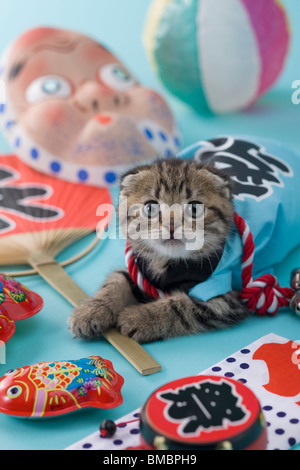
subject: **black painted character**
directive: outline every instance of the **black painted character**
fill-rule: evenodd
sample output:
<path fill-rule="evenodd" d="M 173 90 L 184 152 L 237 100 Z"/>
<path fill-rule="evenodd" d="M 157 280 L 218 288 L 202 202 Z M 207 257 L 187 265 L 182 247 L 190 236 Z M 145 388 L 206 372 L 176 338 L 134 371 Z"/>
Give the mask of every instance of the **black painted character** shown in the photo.
<path fill-rule="evenodd" d="M 285 162 L 274 156 L 265 152 L 263 147 L 251 142 L 232 138 L 233 137 L 225 137 L 204 142 L 204 146 L 197 150 L 195 155 L 195 159 L 203 163 L 209 163 L 228 174 L 232 178 L 234 185 L 233 194 L 238 197 L 248 196 L 254 197 L 258 200 L 263 199 L 271 195 L 273 191 L 271 185 L 284 186 L 279 174 L 292 177 L 293 173 L 291 169 Z"/>
<path fill-rule="evenodd" d="M 178 421 L 180 434 L 187 437 L 191 435 L 196 435 L 200 434 L 202 430 L 211 430 L 215 428 L 220 429 L 229 422 L 235 424 L 241 424 L 247 417 L 248 412 L 240 402 L 240 398 L 234 390 L 233 386 L 227 382 L 211 382 L 208 380 L 184 388 L 180 388 L 174 391 L 168 391 L 160 394 L 160 398 L 170 403 L 165 412 L 165 416 L 171 421 Z"/>
<path fill-rule="evenodd" d="M 37 221 L 52 221 L 61 217 L 62 210 L 37 202 L 33 202 L 34 199 L 45 199 L 50 196 L 49 189 L 47 186 L 41 184 L 33 183 L 19 185 L 15 184 L 16 177 L 19 176 L 12 170 L 8 169 L 8 167 L 0 167 L 0 234 L 12 230 L 15 225 L 8 215 L 13 214 L 20 216 L 29 220 Z"/>

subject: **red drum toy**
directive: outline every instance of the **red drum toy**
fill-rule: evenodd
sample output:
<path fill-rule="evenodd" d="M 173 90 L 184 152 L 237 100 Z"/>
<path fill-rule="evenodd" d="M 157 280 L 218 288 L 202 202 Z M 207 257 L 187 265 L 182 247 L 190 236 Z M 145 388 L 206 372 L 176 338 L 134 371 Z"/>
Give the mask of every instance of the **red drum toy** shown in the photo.
<path fill-rule="evenodd" d="M 200 375 L 180 379 L 166 384 L 155 391 L 149 398 L 142 409 L 140 419 L 141 445 L 135 449 L 146 450 L 265 450 L 267 445 L 267 436 L 266 425 L 259 401 L 251 390 L 240 382 L 224 377 Z"/>

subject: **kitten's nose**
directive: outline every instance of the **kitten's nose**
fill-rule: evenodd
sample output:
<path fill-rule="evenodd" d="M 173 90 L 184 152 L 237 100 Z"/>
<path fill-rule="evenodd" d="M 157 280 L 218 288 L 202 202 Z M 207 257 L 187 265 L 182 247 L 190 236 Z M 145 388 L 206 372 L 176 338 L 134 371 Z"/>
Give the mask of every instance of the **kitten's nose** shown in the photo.
<path fill-rule="evenodd" d="M 173 221 L 170 222 L 170 223 L 163 225 L 163 229 L 164 229 L 169 233 L 170 237 L 170 239 L 174 239 L 175 237 L 175 233 L 176 229 L 180 227 L 180 224 L 177 224 Z"/>
<path fill-rule="evenodd" d="M 174 224 L 170 224 L 169 229 L 171 239 L 175 238 L 174 237 L 175 227 L 174 229 Z"/>

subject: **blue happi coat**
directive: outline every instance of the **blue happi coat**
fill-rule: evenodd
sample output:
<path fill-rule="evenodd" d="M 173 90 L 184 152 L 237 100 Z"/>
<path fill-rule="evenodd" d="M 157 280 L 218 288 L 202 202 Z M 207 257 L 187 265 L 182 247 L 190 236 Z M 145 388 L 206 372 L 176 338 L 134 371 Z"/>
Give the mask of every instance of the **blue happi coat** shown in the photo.
<path fill-rule="evenodd" d="M 234 137 L 226 136 L 207 141 L 200 141 L 182 151 L 178 157 L 191 158 L 203 163 L 208 163 L 230 175 L 234 183 L 233 193 L 235 210 L 247 223 L 253 236 L 255 247 L 253 270 L 253 278 L 266 274 L 272 274 L 274 266 L 284 260 L 287 256 L 300 242 L 300 155 L 288 148 L 275 142 L 261 138 L 245 137 Z M 243 248 L 240 235 L 235 227 L 232 234 L 228 239 L 223 254 L 216 269 L 207 280 L 195 286 L 188 291 L 190 295 L 200 300 L 205 301 L 233 290 L 238 290 L 242 289 L 241 268 L 241 261 L 243 254 Z"/>

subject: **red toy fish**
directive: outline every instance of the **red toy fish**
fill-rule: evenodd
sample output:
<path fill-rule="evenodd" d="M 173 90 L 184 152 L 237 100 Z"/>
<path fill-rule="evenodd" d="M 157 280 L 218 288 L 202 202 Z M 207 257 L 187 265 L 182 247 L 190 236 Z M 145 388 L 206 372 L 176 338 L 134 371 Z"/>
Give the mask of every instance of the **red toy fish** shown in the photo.
<path fill-rule="evenodd" d="M 43 308 L 43 299 L 37 294 L 31 291 L 22 284 L 10 277 L 0 274 L 0 341 L 6 343 L 13 335 L 15 331 L 15 321 L 26 319 L 38 313 Z"/>
<path fill-rule="evenodd" d="M 36 363 L 36 364 L 9 371 L 0 380 L 0 412 L 17 417 L 49 417 L 60 415 L 86 407 L 105 408 L 111 408 L 119 406 L 123 401 L 121 389 L 125 380 L 114 369 L 112 363 L 96 355 L 77 360 Z"/>

